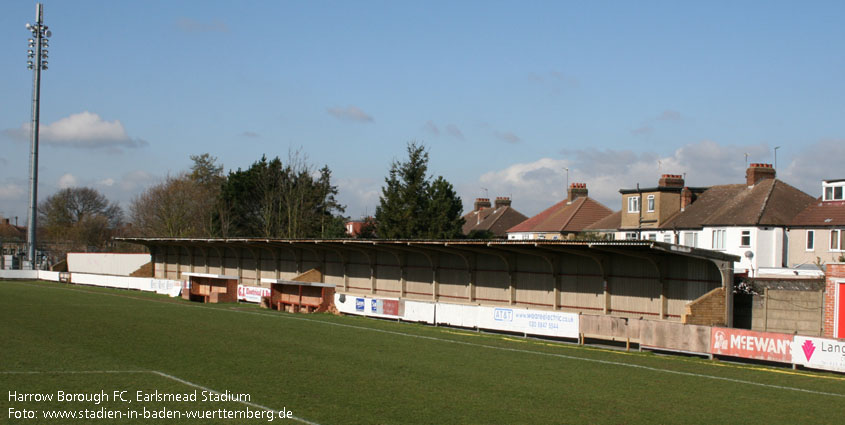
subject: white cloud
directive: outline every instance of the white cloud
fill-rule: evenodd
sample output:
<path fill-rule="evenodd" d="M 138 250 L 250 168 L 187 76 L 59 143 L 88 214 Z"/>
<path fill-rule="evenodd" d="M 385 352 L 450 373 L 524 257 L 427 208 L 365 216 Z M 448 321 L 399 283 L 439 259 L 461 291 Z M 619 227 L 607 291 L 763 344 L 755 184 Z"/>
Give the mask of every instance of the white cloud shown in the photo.
<path fill-rule="evenodd" d="M 107 178 L 97 182 L 98 185 L 103 186 L 110 187 L 114 186 L 115 182 L 116 181 L 112 178 Z"/>
<path fill-rule="evenodd" d="M 842 167 L 842 160 L 845 156 L 845 140 L 827 139 L 806 146 L 793 157 L 784 168 L 784 162 L 779 161 L 779 178 L 815 197 L 821 196 L 821 181 L 832 179 L 845 179 L 845 171 Z M 778 151 L 782 154 L 788 153 L 783 150 Z"/>
<path fill-rule="evenodd" d="M 133 139 L 129 137 L 123 125 L 119 120 L 107 121 L 101 118 L 98 114 L 85 111 L 61 119 L 50 124 L 40 126 L 39 140 L 47 145 L 93 149 L 104 148 L 108 149 L 135 148 L 146 146 L 147 142 L 140 139 Z M 26 123 L 17 129 L 8 129 L 3 132 L 14 138 L 28 140 L 30 133 L 30 123 Z"/>
<path fill-rule="evenodd" d="M 0 200 L 6 201 L 21 200 L 29 191 L 22 185 L 17 183 L 11 182 L 0 183 Z"/>
<path fill-rule="evenodd" d="M 708 186 L 716 184 L 739 183 L 745 181 L 745 152 L 750 153 L 749 162 L 753 162 L 769 154 L 770 148 L 764 144 L 740 146 L 721 145 L 712 141 L 703 141 L 682 146 L 668 155 L 660 155 L 654 152 L 636 152 L 628 150 L 599 149 L 588 149 L 562 152 L 566 159 L 542 158 L 534 162 L 514 164 L 504 169 L 483 174 L 477 183 L 468 186 L 475 187 L 479 185 L 489 189 L 491 196 L 514 194 L 513 207 L 525 214 L 532 215 L 566 197 L 566 173 L 565 168 L 569 167 L 569 183 L 580 182 L 586 183 L 590 195 L 615 211 L 620 209 L 621 198 L 618 191 L 623 188 L 648 187 L 656 186 L 661 174 L 686 174 L 686 184 L 690 186 Z M 472 199 L 464 197 L 464 201 L 471 203 Z"/>
<path fill-rule="evenodd" d="M 351 105 L 344 108 L 338 107 L 328 108 L 326 112 L 338 119 L 362 122 L 372 122 L 374 121 L 373 117 L 356 106 Z"/>
<path fill-rule="evenodd" d="M 230 32 L 228 26 L 223 22 L 219 20 L 215 20 L 207 23 L 198 21 L 190 18 L 181 18 L 176 23 L 177 28 L 183 32 L 192 33 L 206 33 L 211 32 L 226 33 Z"/>
<path fill-rule="evenodd" d="M 346 206 L 346 210 L 345 215 L 355 219 L 359 218 L 366 215 L 375 215 L 375 208 L 379 202 L 379 198 L 383 181 L 373 179 L 357 178 L 342 178 L 337 181 L 337 185 L 339 190 L 339 201 Z"/>
<path fill-rule="evenodd" d="M 57 184 L 60 189 L 64 189 L 74 187 L 78 185 L 78 179 L 73 175 L 69 173 L 66 173 L 59 178 Z"/>
<path fill-rule="evenodd" d="M 117 187 L 126 192 L 137 192 L 155 183 L 159 180 L 159 177 L 142 170 L 137 170 L 126 173 L 122 176 L 117 184 Z"/>

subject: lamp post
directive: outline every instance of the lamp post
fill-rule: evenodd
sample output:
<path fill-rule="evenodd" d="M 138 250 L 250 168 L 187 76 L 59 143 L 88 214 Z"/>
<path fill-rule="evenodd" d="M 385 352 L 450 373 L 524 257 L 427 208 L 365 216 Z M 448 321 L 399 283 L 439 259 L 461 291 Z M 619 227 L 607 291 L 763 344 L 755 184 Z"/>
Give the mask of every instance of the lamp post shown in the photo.
<path fill-rule="evenodd" d="M 780 146 L 776 146 L 774 149 L 774 169 L 777 170 L 777 150 L 782 147 Z"/>
<path fill-rule="evenodd" d="M 41 71 L 47 69 L 47 63 L 49 42 L 48 38 L 52 35 L 47 26 L 43 24 L 43 5 L 39 2 L 36 6 L 36 21 L 34 25 L 27 23 L 26 28 L 31 31 L 32 37 L 28 41 L 29 45 L 27 66 L 34 71 L 32 103 L 32 119 L 30 127 L 31 135 L 30 174 L 30 190 L 29 219 L 27 231 L 27 258 L 33 270 L 36 266 L 36 238 L 37 196 L 38 156 L 40 99 L 40 85 Z"/>

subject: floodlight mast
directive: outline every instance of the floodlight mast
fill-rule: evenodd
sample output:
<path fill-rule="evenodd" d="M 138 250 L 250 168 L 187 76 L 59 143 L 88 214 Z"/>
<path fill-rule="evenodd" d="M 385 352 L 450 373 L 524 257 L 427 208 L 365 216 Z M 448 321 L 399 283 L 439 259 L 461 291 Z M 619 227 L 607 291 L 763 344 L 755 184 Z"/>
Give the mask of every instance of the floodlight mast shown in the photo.
<path fill-rule="evenodd" d="M 47 57 L 48 37 L 51 35 L 47 26 L 43 24 L 43 5 L 39 2 L 36 6 L 36 21 L 35 25 L 27 24 L 26 26 L 33 36 L 29 41 L 28 60 L 27 64 L 29 69 L 33 69 L 32 121 L 30 126 L 31 138 L 30 167 L 30 191 L 29 218 L 27 232 L 27 257 L 31 270 L 36 268 L 37 185 L 38 167 L 40 96 L 40 85 L 41 71 L 47 69 Z"/>

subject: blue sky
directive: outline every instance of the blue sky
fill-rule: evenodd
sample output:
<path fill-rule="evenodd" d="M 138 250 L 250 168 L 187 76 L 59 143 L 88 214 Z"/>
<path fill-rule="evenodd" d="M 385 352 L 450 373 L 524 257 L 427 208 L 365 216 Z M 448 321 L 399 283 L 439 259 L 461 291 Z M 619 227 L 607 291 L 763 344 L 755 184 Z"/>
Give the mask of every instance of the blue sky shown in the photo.
<path fill-rule="evenodd" d="M 329 165 L 350 217 L 373 212 L 391 160 L 403 157 L 405 144 L 414 139 L 430 147 L 430 171 L 454 183 L 468 210 L 476 196 L 513 196 L 513 207 L 530 216 L 565 197 L 566 167 L 571 182 L 586 182 L 591 195 L 615 210 L 620 208 L 619 188 L 656 184 L 661 173 L 686 174 L 687 184 L 699 186 L 743 182 L 746 162 L 772 162 L 776 145 L 779 178 L 818 197 L 822 178 L 845 178 L 845 63 L 844 2 L 482 2 L 46 1 L 45 22 L 53 32 L 48 70 L 43 74 L 39 200 L 67 186 L 93 186 L 126 207 L 141 190 L 189 167 L 189 155 L 208 152 L 219 158 L 227 170 L 247 167 L 264 154 L 284 158 L 299 148 L 315 166 Z M 7 0 L 0 7 L 0 215 L 25 221 L 28 192 L 28 137 L 24 126 L 30 121 L 31 71 L 26 69 L 26 23 L 34 20 L 35 2 Z"/>

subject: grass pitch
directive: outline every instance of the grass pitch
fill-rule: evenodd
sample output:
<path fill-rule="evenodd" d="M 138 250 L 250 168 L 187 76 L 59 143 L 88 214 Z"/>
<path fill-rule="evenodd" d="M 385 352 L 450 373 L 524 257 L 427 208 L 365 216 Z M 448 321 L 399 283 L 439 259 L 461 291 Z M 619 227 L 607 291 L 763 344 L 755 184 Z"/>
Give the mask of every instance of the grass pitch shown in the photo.
<path fill-rule="evenodd" d="M 327 424 L 386 423 L 575 423 L 596 424 L 713 423 L 837 423 L 845 413 L 845 377 L 840 375 L 741 365 L 708 360 L 621 352 L 427 326 L 330 315 L 295 315 L 259 309 L 250 305 L 203 305 L 146 293 L 38 282 L 0 281 L 0 423 L 40 424 L 87 423 L 99 424 L 166 423 L 211 424 L 285 422 Z M 107 411 L 124 412 L 122 418 L 46 419 L 43 414 L 55 411 L 108 415 Z M 141 395 L 197 395 L 198 400 L 137 399 Z M 226 412 L 263 412 L 262 417 L 225 419 Z M 53 401 L 18 400 L 23 394 L 53 394 Z M 186 412 L 217 412 L 214 418 L 186 418 Z M 143 418 L 142 413 L 181 414 L 182 418 Z M 268 417 L 267 410 L 289 412 L 292 418 Z M 219 394 L 248 395 L 248 400 L 224 400 Z M 57 401 L 58 392 L 82 399 Z M 96 394 L 109 394 L 108 400 L 93 401 Z M 34 414 L 35 418 L 20 418 L 22 409 Z M 127 402 L 113 396 L 122 391 Z M 215 400 L 201 400 L 206 394 Z"/>

